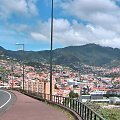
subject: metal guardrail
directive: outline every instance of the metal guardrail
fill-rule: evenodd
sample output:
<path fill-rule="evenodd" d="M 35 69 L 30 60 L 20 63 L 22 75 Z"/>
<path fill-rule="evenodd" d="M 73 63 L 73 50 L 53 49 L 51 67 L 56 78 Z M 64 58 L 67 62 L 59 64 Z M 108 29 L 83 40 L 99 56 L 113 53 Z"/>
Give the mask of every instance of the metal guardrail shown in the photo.
<path fill-rule="evenodd" d="M 50 101 L 50 94 L 38 93 L 39 92 L 25 91 L 22 90 L 20 91 L 28 95 L 36 98 L 39 99 L 50 102 L 61 105 L 70 109 L 74 111 L 84 120 L 105 120 L 102 116 L 97 113 L 89 107 L 83 103 L 77 100 L 71 98 L 65 97 L 60 96 L 52 95 L 52 101 Z"/>

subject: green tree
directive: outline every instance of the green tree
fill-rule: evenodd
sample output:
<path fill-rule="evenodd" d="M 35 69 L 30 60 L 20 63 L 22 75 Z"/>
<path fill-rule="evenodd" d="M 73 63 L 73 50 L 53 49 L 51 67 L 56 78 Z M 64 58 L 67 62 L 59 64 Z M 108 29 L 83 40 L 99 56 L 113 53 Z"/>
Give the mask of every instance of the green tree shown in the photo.
<path fill-rule="evenodd" d="M 71 98 L 78 98 L 78 93 L 74 93 L 73 91 L 70 91 L 69 96 Z"/>

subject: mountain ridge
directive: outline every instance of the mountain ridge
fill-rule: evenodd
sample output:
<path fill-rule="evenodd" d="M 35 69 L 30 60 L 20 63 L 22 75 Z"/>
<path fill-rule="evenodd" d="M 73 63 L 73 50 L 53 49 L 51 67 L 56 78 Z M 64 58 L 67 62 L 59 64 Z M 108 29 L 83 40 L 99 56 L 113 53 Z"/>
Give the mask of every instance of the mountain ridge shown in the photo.
<path fill-rule="evenodd" d="M 96 66 L 103 66 L 107 64 L 109 64 L 108 65 L 113 63 L 112 61 L 119 61 L 120 59 L 120 49 L 116 48 L 107 47 L 103 47 L 99 45 L 93 44 L 85 44 L 87 45 L 77 46 L 70 46 L 63 48 L 58 48 L 54 50 L 53 51 L 53 64 L 65 65 L 68 66 L 80 64 L 84 64 Z M 2 49 L 1 48 L 3 47 L 0 47 L 0 51 L 2 51 L 5 55 L 13 58 L 17 58 L 19 60 L 24 60 L 28 62 L 40 62 L 49 63 L 50 56 L 50 52 L 49 50 L 39 51 L 13 51 Z M 118 63 L 120 62 L 116 62 Z"/>

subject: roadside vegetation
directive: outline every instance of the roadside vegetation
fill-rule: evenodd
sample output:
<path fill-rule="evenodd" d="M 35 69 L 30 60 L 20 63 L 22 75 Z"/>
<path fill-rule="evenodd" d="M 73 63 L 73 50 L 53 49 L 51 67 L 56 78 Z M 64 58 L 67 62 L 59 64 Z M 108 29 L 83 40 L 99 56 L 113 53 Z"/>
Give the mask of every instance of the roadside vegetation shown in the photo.
<path fill-rule="evenodd" d="M 120 120 L 120 107 L 119 109 L 117 108 L 113 108 L 109 109 L 107 108 L 103 108 L 105 109 L 101 109 L 100 114 L 107 120 Z"/>
<path fill-rule="evenodd" d="M 104 103 L 97 103 L 90 102 L 86 103 L 90 108 L 97 112 L 105 118 L 105 120 L 120 120 L 120 106 L 119 108 L 115 108 L 111 107 L 112 108 L 107 107 L 109 108 L 105 108 L 102 106 L 107 106 L 110 104 Z"/>
<path fill-rule="evenodd" d="M 68 120 L 76 120 L 74 116 L 68 111 L 64 109 L 63 109 L 60 107 L 56 105 L 51 104 L 47 104 L 50 105 L 52 107 L 53 107 L 57 110 L 58 110 L 63 113 L 64 113 Z"/>

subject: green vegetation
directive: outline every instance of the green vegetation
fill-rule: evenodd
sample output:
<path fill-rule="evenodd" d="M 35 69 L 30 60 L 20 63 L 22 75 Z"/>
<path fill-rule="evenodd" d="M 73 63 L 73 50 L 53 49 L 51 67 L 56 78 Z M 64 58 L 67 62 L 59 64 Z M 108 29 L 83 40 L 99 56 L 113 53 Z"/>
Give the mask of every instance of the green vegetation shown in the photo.
<path fill-rule="evenodd" d="M 93 102 L 89 102 L 87 103 L 86 103 L 89 107 L 101 115 L 106 119 L 104 120 L 120 120 L 120 108 L 103 108 L 100 106 L 107 105 L 109 104 L 105 103 L 97 103 Z"/>
<path fill-rule="evenodd" d="M 114 108 L 115 109 L 110 108 L 112 109 L 103 108 L 105 109 L 101 109 L 100 114 L 107 120 L 120 120 L 120 109 Z"/>
<path fill-rule="evenodd" d="M 5 68 L 4 68 L 0 66 L 0 73 L 1 73 L 5 72 Z"/>
<path fill-rule="evenodd" d="M 69 120 L 75 120 L 74 116 L 68 111 L 56 105 L 51 104 L 47 104 L 53 107 L 57 110 L 58 110 L 63 113 L 65 114 L 65 115 L 68 119 Z"/>
<path fill-rule="evenodd" d="M 23 75 L 21 74 L 14 74 L 14 77 L 21 77 Z"/>
<path fill-rule="evenodd" d="M 119 77 L 119 73 L 111 73 L 103 76 L 106 77 L 113 78 L 114 80 L 115 77 Z"/>
<path fill-rule="evenodd" d="M 93 110 L 99 112 L 100 108 L 100 105 L 95 103 L 96 102 L 86 102 L 88 103 L 84 103 L 91 108 Z"/>
<path fill-rule="evenodd" d="M 71 98 L 78 98 L 78 93 L 74 93 L 73 91 L 70 91 L 69 96 Z"/>
<path fill-rule="evenodd" d="M 120 59 L 120 49 L 115 49 L 108 47 L 102 47 L 98 45 L 94 44 L 86 44 L 88 45 L 78 46 L 71 46 L 64 48 L 57 49 L 53 50 L 53 62 L 54 64 L 58 64 L 66 66 L 69 66 L 73 68 L 79 65 L 80 64 L 84 63 L 85 64 L 97 66 L 101 66 L 106 65 L 108 68 L 112 63 L 113 65 L 113 60 L 115 65 L 120 65 L 120 62 L 118 62 Z M 40 51 L 36 52 L 32 51 L 26 51 L 25 50 L 24 55 L 22 51 L 12 51 L 1 49 L 0 51 L 4 51 L 6 56 L 8 56 L 16 58 L 19 60 L 23 60 L 29 62 L 29 64 L 33 66 L 37 63 L 37 66 L 39 66 L 39 63 L 43 62 L 44 63 L 49 63 L 50 52 L 48 50 L 44 51 Z"/>

